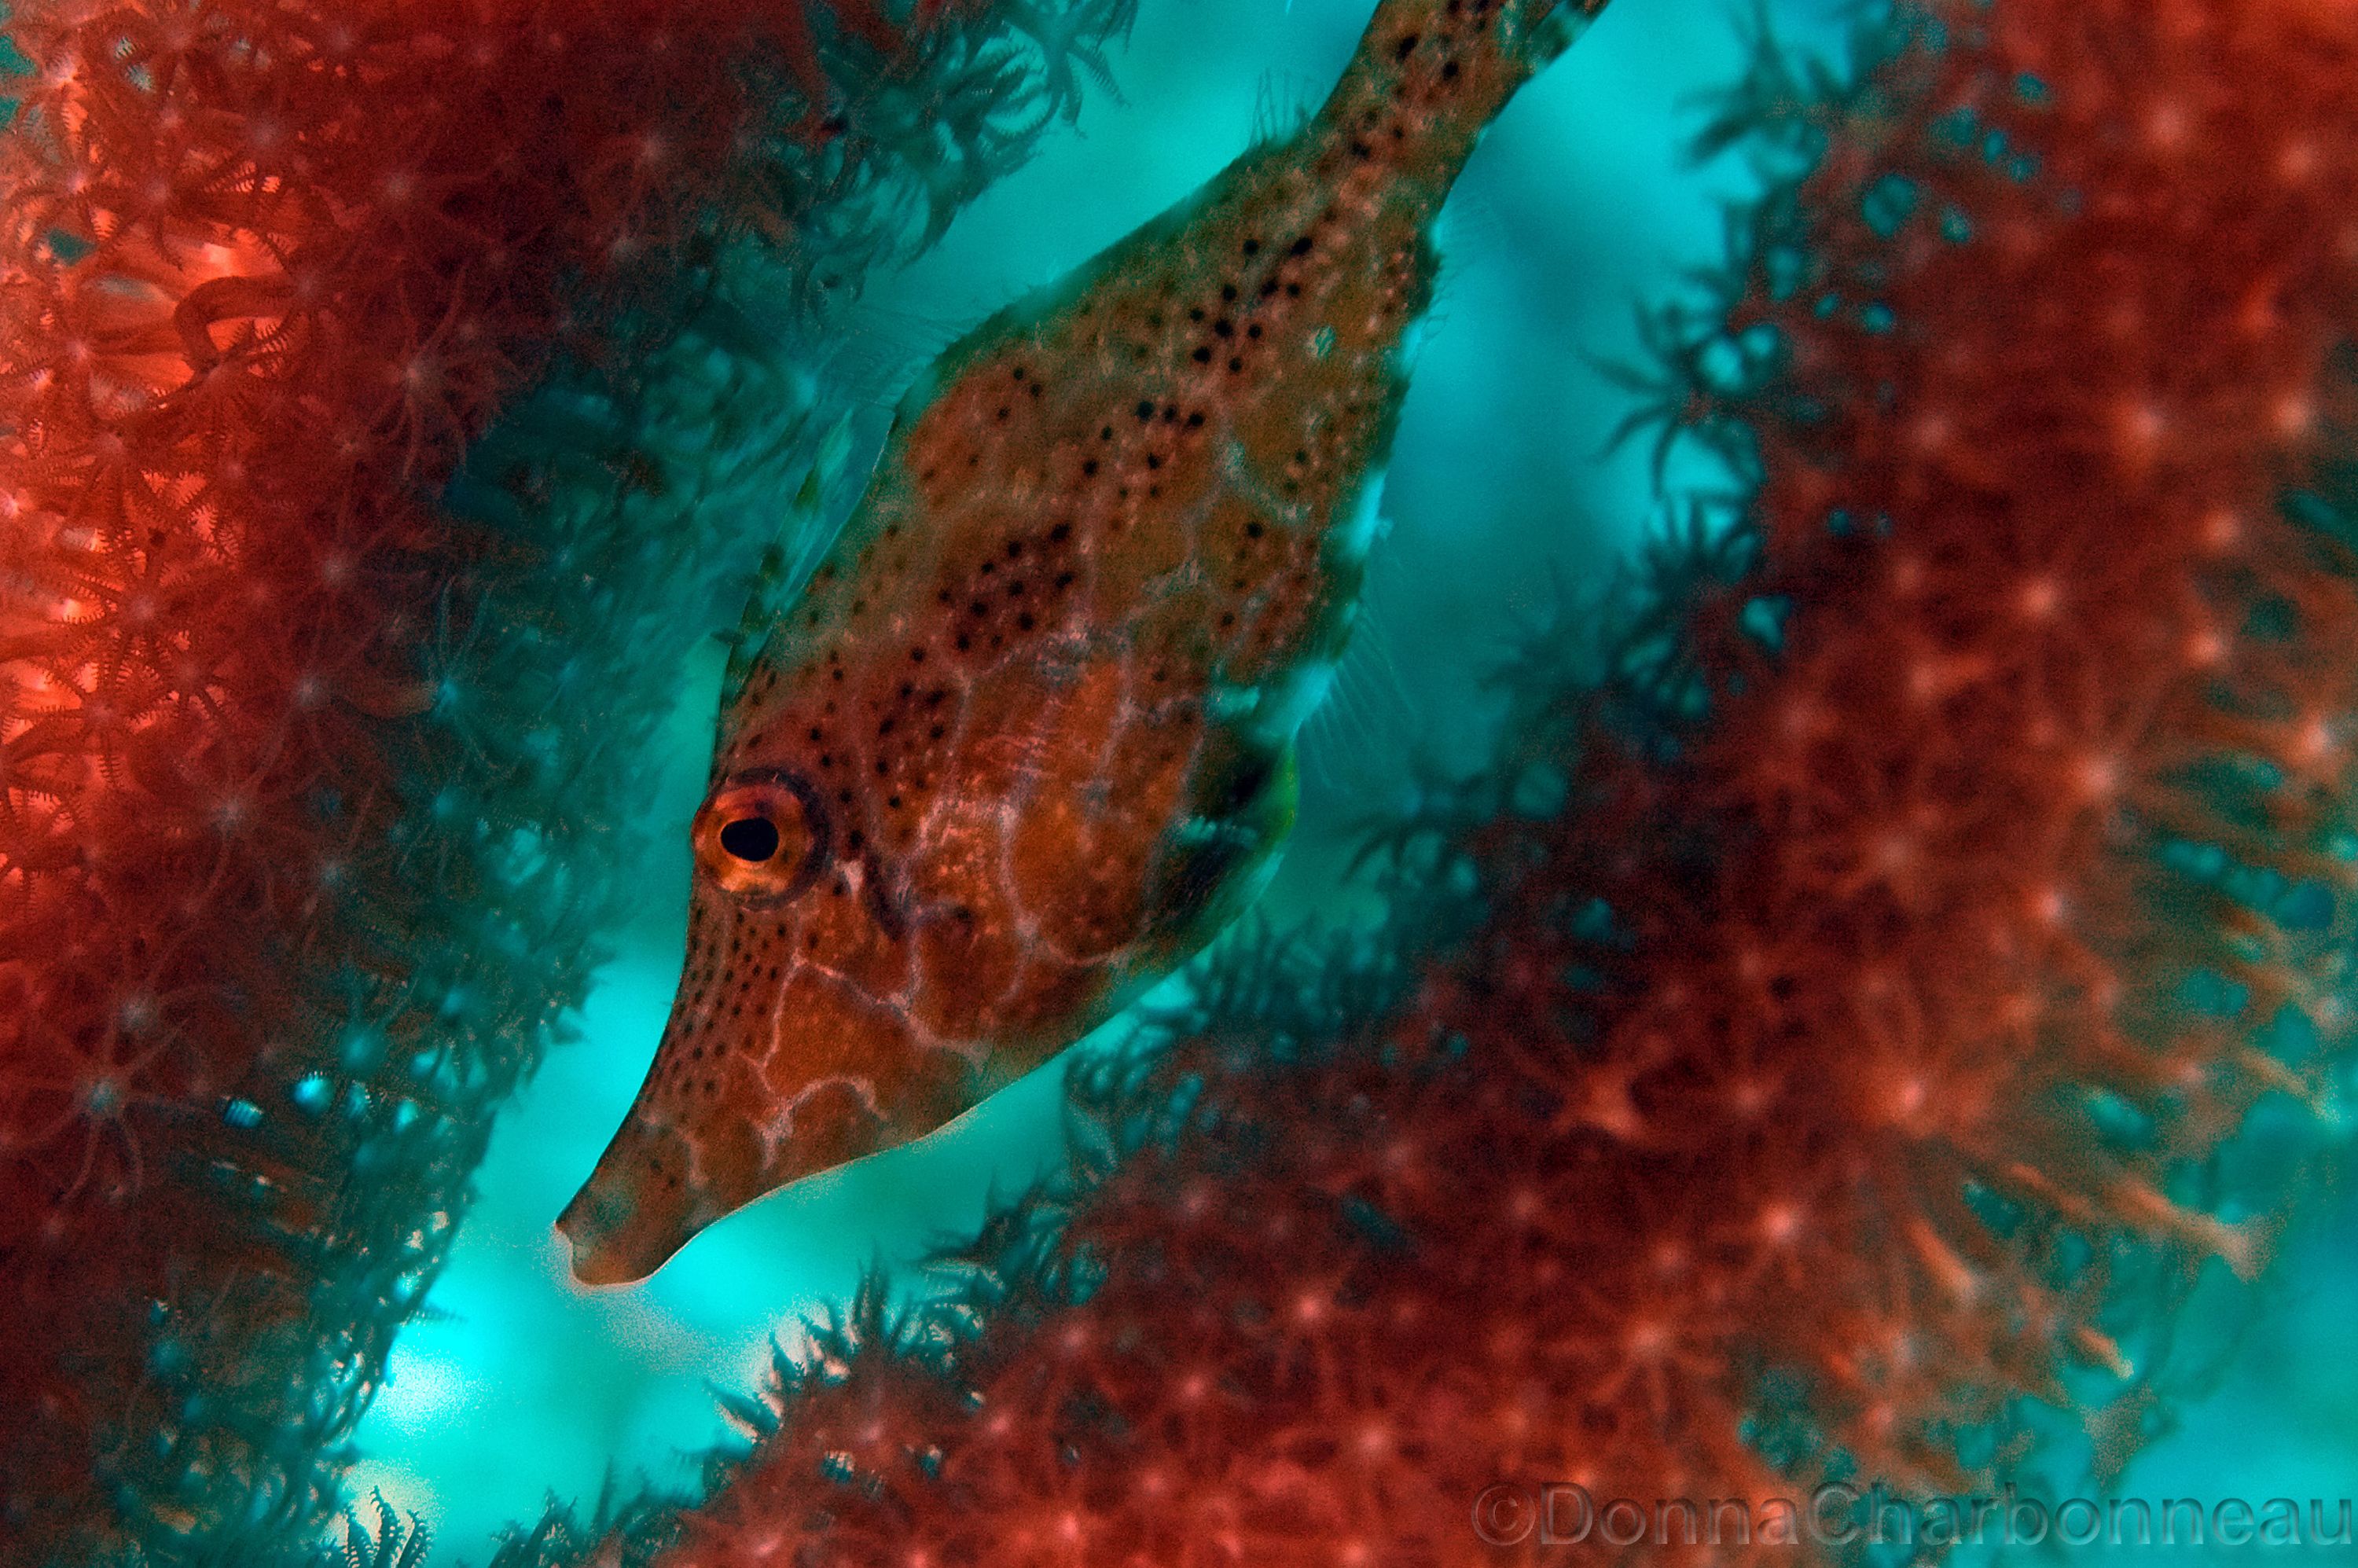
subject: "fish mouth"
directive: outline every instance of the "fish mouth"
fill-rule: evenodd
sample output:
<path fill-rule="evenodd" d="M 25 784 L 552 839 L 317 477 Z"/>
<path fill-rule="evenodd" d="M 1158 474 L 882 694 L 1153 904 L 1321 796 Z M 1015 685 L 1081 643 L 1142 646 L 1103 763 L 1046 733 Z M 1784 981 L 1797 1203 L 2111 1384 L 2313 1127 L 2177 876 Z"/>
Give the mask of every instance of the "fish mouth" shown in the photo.
<path fill-rule="evenodd" d="M 700 1231 L 784 1186 L 927 1132 L 968 1109 L 978 1100 L 974 1063 L 954 1052 L 917 1043 L 904 1016 L 808 971 L 798 970 L 766 1013 L 790 1012 L 797 1022 L 784 1039 L 713 1024 L 693 995 L 678 1002 L 635 1100 L 588 1178 L 556 1223 L 571 1248 L 571 1273 L 586 1286 L 622 1285 L 652 1275 Z"/>
<path fill-rule="evenodd" d="M 691 1218 L 685 1142 L 665 1128 L 648 1133 L 626 1125 L 555 1224 L 571 1249 L 571 1271 L 578 1282 L 593 1287 L 630 1283 L 646 1279 L 665 1263 L 702 1227 Z"/>

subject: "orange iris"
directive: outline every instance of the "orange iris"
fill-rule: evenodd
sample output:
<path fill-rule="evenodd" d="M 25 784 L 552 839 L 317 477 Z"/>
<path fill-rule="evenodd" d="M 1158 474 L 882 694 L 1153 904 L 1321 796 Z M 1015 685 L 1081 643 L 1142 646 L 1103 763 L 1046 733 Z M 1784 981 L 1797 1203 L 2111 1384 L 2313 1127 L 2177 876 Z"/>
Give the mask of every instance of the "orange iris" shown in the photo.
<path fill-rule="evenodd" d="M 733 777 L 715 792 L 697 817 L 693 831 L 694 849 L 700 869 L 727 891 L 751 902 L 773 903 L 795 896 L 816 881 L 828 856 L 828 827 L 817 792 L 798 777 L 781 772 L 766 772 Z"/>

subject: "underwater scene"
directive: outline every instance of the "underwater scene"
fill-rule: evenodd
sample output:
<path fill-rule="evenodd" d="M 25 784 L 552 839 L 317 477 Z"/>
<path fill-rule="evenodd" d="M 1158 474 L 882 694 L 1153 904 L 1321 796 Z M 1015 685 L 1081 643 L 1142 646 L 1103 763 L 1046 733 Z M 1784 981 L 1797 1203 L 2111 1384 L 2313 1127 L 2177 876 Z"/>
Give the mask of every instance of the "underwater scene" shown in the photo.
<path fill-rule="evenodd" d="M 2358 4 L 2279 0 L 5 0 L 0 32 L 0 1568 L 639 1568 L 2358 1561 L 2358 1204 L 2351 1192 L 2358 905 Z"/>

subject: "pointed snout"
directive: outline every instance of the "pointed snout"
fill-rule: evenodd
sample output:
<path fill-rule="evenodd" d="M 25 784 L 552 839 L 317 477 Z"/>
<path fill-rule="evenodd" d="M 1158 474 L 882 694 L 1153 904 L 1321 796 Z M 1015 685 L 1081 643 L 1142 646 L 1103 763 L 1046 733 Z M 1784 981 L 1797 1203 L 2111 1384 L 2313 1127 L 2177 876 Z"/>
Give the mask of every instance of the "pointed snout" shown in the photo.
<path fill-rule="evenodd" d="M 722 1008 L 718 1000 L 741 994 L 751 981 L 729 973 L 714 983 L 692 937 L 688 974 L 649 1073 L 629 1114 L 557 1225 L 572 1247 L 572 1272 L 585 1285 L 607 1285 L 645 1279 L 703 1228 L 785 1184 L 930 1131 L 977 1103 L 982 1087 L 975 1064 L 952 1050 L 924 1044 L 907 1015 L 813 966 L 797 966 L 759 1009 Z"/>
<path fill-rule="evenodd" d="M 572 1274 L 583 1284 L 596 1286 L 627 1283 L 646 1278 L 668 1260 L 708 1221 L 692 1217 L 698 1205 L 690 1184 L 690 1153 L 687 1141 L 669 1127 L 644 1125 L 634 1115 L 622 1129 L 556 1224 L 572 1248 Z"/>

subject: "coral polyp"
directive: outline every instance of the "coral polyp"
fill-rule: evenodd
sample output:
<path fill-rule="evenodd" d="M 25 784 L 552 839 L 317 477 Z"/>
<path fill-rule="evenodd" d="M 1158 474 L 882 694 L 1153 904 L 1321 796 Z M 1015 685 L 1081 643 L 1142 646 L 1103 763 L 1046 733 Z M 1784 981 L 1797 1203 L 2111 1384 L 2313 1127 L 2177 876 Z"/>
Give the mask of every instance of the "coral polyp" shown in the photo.
<path fill-rule="evenodd" d="M 298 1555 L 348 1457 L 340 1444 L 443 1254 L 494 1108 L 594 962 L 608 860 L 673 662 L 760 546 L 745 506 L 791 483 L 813 387 L 786 331 L 796 296 L 927 233 L 1037 134 L 1047 61 L 997 17 L 940 7 L 889 26 L 871 5 L 476 5 L 60 4 L 12 5 L 0 243 L 0 1255 L 10 1328 L 0 1354 L 0 1512 L 9 1561 Z M 1103 5 L 1066 30 L 1076 41 L 1121 22 Z"/>

